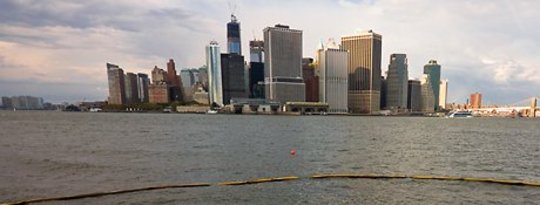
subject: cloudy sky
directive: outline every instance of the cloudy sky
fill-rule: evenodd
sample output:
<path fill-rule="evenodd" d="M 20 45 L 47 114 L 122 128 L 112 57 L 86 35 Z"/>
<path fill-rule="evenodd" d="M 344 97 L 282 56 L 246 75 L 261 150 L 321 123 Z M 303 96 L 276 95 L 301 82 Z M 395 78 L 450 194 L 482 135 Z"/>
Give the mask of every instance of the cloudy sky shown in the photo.
<path fill-rule="evenodd" d="M 540 13 L 536 11 L 540 6 L 540 1 L 530 0 L 461 0 L 457 1 L 435 0 L 278 0 L 271 1 L 253 0 L 60 0 L 1 0 L 0 5 L 0 95 L 32 95 L 44 97 L 47 102 L 74 102 L 84 100 L 105 100 L 108 94 L 105 63 L 110 62 L 118 64 L 129 72 L 149 72 L 154 65 L 164 68 L 168 58 L 174 58 L 180 68 L 199 67 L 204 64 L 204 47 L 210 40 L 218 40 L 225 52 L 226 26 L 231 10 L 235 12 L 242 24 L 243 51 L 248 51 L 247 42 L 254 38 L 262 38 L 262 31 L 265 27 L 281 23 L 304 31 L 304 56 L 313 56 L 318 42 L 370 29 L 383 35 L 383 72 L 387 70 L 389 55 L 393 53 L 406 53 L 409 58 L 409 76 L 416 79 L 421 75 L 423 65 L 431 59 L 437 59 L 443 67 L 443 77 L 450 80 L 449 102 L 464 102 L 468 94 L 477 91 L 484 93 L 484 101 L 491 103 L 514 103 L 533 96 L 540 96 Z"/>

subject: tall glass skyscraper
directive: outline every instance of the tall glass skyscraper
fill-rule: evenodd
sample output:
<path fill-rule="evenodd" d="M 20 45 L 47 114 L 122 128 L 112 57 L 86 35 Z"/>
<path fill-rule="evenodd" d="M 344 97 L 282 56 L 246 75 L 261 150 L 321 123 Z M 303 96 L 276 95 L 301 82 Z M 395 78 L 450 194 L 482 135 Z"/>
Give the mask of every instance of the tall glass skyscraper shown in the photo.
<path fill-rule="evenodd" d="M 232 21 L 227 24 L 227 37 L 228 45 L 227 43 L 228 49 L 228 53 L 242 55 L 241 48 L 241 41 L 240 24 L 237 19 L 235 15 L 231 14 L 231 20 Z"/>
<path fill-rule="evenodd" d="M 436 60 L 430 60 L 424 67 L 424 71 L 423 73 L 428 75 L 428 79 L 429 79 L 433 94 L 434 100 L 434 106 L 435 110 L 439 110 L 439 105 L 440 87 L 441 69 L 441 65 L 438 64 Z"/>
<path fill-rule="evenodd" d="M 390 57 L 390 63 L 388 68 L 387 79 L 386 107 L 389 109 L 398 111 L 407 108 L 408 79 L 408 64 L 406 54 L 392 54 Z"/>
<path fill-rule="evenodd" d="M 221 66 L 221 58 L 220 47 L 216 41 L 212 41 L 206 48 L 206 65 L 208 69 L 209 86 L 208 90 L 210 102 L 211 105 L 215 103 L 220 106 L 223 106 L 223 96 Z"/>

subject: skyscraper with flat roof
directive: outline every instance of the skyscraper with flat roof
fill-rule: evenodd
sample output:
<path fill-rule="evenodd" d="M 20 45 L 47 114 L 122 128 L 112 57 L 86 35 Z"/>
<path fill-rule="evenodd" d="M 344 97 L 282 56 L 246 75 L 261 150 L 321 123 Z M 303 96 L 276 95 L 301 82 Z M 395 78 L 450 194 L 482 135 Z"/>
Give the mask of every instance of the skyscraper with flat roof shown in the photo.
<path fill-rule="evenodd" d="M 447 108 L 447 104 L 448 86 L 448 81 L 447 79 L 445 80 L 441 80 L 440 83 L 439 101 L 439 108 L 441 109 L 445 109 Z"/>
<path fill-rule="evenodd" d="M 420 102 L 421 108 L 421 112 L 426 113 L 431 113 L 435 111 L 435 105 L 434 103 L 435 99 L 434 94 L 432 88 L 430 77 L 428 74 L 423 74 L 421 80 L 420 79 L 421 87 L 421 104 Z"/>
<path fill-rule="evenodd" d="M 167 64 L 167 80 L 169 88 L 169 97 L 171 101 L 181 101 L 183 100 L 182 85 L 180 76 L 177 73 L 174 60 L 172 59 L 171 58 Z"/>
<path fill-rule="evenodd" d="M 126 103 L 125 90 L 125 84 L 124 73 L 122 69 L 117 65 L 116 65 L 108 63 L 106 64 L 107 68 L 108 81 L 109 89 L 109 94 L 108 103 L 111 104 L 121 105 Z"/>
<path fill-rule="evenodd" d="M 137 80 L 137 75 L 133 73 L 129 72 L 125 74 L 125 89 L 126 103 L 129 104 L 134 104 L 140 102 L 139 95 L 138 97 Z"/>
<path fill-rule="evenodd" d="M 240 23 L 237 19 L 237 17 L 233 14 L 231 14 L 231 20 L 227 25 L 227 43 L 228 53 L 242 55 L 241 48 L 241 38 Z"/>
<path fill-rule="evenodd" d="M 265 73 L 265 94 L 267 100 L 278 101 L 282 103 L 289 102 L 301 102 L 305 101 L 305 86 L 302 73 L 302 30 L 290 29 L 289 26 L 279 24 L 274 27 L 268 27 L 264 29 L 264 33 L 265 65 L 264 69 Z"/>
<path fill-rule="evenodd" d="M 252 40 L 254 41 L 250 41 L 250 52 L 249 75 L 249 92 L 251 98 L 264 98 L 263 92 L 256 92 L 259 91 L 264 90 L 264 80 L 265 76 L 264 67 L 264 41 Z"/>
<path fill-rule="evenodd" d="M 302 70 L 303 78 L 305 85 L 305 101 L 308 102 L 319 102 L 319 78 L 316 74 L 315 70 L 315 66 L 313 64 L 314 59 L 312 58 L 303 58 L 302 66 Z"/>
<path fill-rule="evenodd" d="M 318 50 L 317 61 L 318 69 L 320 74 L 319 79 L 319 101 L 323 103 L 329 103 L 329 113 L 348 113 L 348 71 L 347 67 L 348 59 L 348 51 L 337 47 L 332 47 L 327 45 L 326 47 Z"/>
<path fill-rule="evenodd" d="M 138 73 L 137 76 L 137 88 L 140 102 L 145 103 L 149 102 L 149 89 L 150 81 L 148 75 L 143 73 Z"/>
<path fill-rule="evenodd" d="M 473 109 L 478 109 L 482 108 L 482 94 L 478 92 L 471 94 L 470 99 L 470 104 Z"/>
<path fill-rule="evenodd" d="M 341 37 L 342 47 L 349 51 L 348 68 L 348 105 L 350 110 L 354 113 L 358 113 L 373 114 L 377 113 L 380 109 L 381 68 L 382 52 L 382 36 L 371 31 L 349 36 Z"/>
<path fill-rule="evenodd" d="M 387 87 L 386 94 L 386 108 L 392 110 L 403 110 L 407 108 L 408 79 L 408 64 L 406 54 L 392 54 L 390 57 L 390 63 L 388 69 L 386 82 Z"/>
<path fill-rule="evenodd" d="M 215 103 L 220 106 L 224 106 L 223 95 L 222 74 L 220 49 L 219 45 L 216 41 L 212 41 L 209 45 L 206 46 L 206 65 L 208 69 L 208 91 L 211 105 Z"/>
<path fill-rule="evenodd" d="M 407 107 L 408 111 L 416 113 L 417 112 L 421 112 L 421 103 L 422 97 L 421 92 L 421 82 L 417 80 L 409 80 L 408 83 Z"/>
<path fill-rule="evenodd" d="M 236 98 L 248 98 L 248 92 L 246 92 L 244 69 L 244 57 L 240 55 L 236 54 L 221 54 L 221 68 L 223 96 L 223 100 L 224 104 L 229 104 L 231 99 Z"/>
<path fill-rule="evenodd" d="M 439 110 L 439 97 L 440 87 L 441 69 L 441 65 L 438 64 L 436 60 L 430 60 L 424 67 L 424 71 L 423 73 L 428 75 L 428 78 L 432 87 L 433 95 L 434 99 L 433 101 L 435 110 Z"/>

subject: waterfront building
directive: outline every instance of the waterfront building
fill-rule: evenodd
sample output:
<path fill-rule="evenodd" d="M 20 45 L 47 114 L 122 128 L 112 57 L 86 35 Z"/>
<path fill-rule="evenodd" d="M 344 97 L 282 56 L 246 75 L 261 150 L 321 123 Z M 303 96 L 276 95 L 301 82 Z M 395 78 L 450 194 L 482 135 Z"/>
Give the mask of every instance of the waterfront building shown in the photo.
<path fill-rule="evenodd" d="M 380 99 L 380 108 L 383 109 L 387 109 L 387 101 L 386 103 L 387 90 L 388 86 L 387 85 L 387 79 L 383 76 L 381 76 L 381 82 Z"/>
<path fill-rule="evenodd" d="M 254 41 L 250 41 L 250 52 L 249 75 L 249 93 L 251 98 L 266 98 L 263 94 L 265 92 L 257 92 L 263 90 L 264 90 L 264 74 L 265 76 L 264 67 L 264 41 L 252 40 Z"/>
<path fill-rule="evenodd" d="M 441 80 L 440 84 L 439 99 L 439 108 L 445 110 L 447 109 L 447 105 L 448 85 L 448 81 L 447 79 L 445 80 Z"/>
<path fill-rule="evenodd" d="M 149 102 L 149 89 L 150 81 L 148 75 L 143 73 L 138 73 L 137 76 L 137 90 L 140 102 L 142 103 L 146 103 Z"/>
<path fill-rule="evenodd" d="M 317 55 L 317 63 L 319 74 L 319 102 L 326 103 L 329 105 L 329 113 L 348 113 L 348 71 L 347 66 L 349 54 L 347 50 L 341 49 L 334 43 L 333 44 L 329 43 L 328 45 L 319 49 Z"/>
<path fill-rule="evenodd" d="M 428 75 L 428 78 L 432 87 L 433 95 L 434 99 L 433 101 L 435 110 L 439 110 L 439 97 L 440 87 L 441 69 L 441 65 L 438 64 L 436 60 L 430 60 L 424 67 L 424 71 L 423 73 Z"/>
<path fill-rule="evenodd" d="M 7 97 L 3 96 L 2 99 L 2 106 L 7 109 L 9 109 L 13 108 L 13 106 L 12 101 L 10 97 Z"/>
<path fill-rule="evenodd" d="M 388 67 L 387 76 L 386 83 L 387 81 L 386 101 L 386 105 L 387 109 L 394 110 L 405 110 L 407 107 L 408 80 L 408 65 L 407 58 L 406 54 L 392 54 L 390 57 L 390 63 Z"/>
<path fill-rule="evenodd" d="M 478 109 L 482 108 L 482 94 L 478 92 L 477 92 L 470 95 L 470 107 L 474 109 Z"/>
<path fill-rule="evenodd" d="M 263 63 L 264 63 L 264 41 L 254 40 L 249 42 L 250 48 L 250 62 Z"/>
<path fill-rule="evenodd" d="M 167 82 L 167 77 L 168 75 L 166 71 L 155 66 L 153 70 L 152 71 L 152 83 L 149 87 L 149 102 L 152 103 L 168 103 L 170 102 L 169 91 L 169 86 Z"/>
<path fill-rule="evenodd" d="M 233 14 L 231 14 L 231 20 L 227 25 L 227 43 L 228 53 L 242 55 L 241 48 L 241 38 L 240 23 L 237 19 L 237 17 Z"/>
<path fill-rule="evenodd" d="M 421 112 L 421 101 L 422 97 L 421 92 L 421 82 L 417 80 L 408 80 L 407 108 L 409 111 L 414 113 Z"/>
<path fill-rule="evenodd" d="M 193 85 L 198 81 L 195 78 L 195 70 L 189 69 L 185 69 L 180 71 L 180 75 L 182 80 L 182 86 L 184 93 L 184 100 L 187 101 L 192 101 L 192 89 Z"/>
<path fill-rule="evenodd" d="M 205 90 L 203 85 L 201 82 L 197 82 L 193 87 L 194 90 L 193 95 L 193 101 L 199 104 L 204 105 L 209 105 L 209 93 Z"/>
<path fill-rule="evenodd" d="M 216 41 L 212 41 L 209 45 L 206 46 L 206 66 L 208 69 L 208 89 L 210 104 L 216 104 L 220 106 L 224 106 L 223 96 L 222 75 L 220 49 L 219 45 Z"/>
<path fill-rule="evenodd" d="M 209 78 L 208 69 L 206 65 L 204 65 L 198 69 L 198 82 L 201 82 L 205 90 L 208 90 L 209 82 Z"/>
<path fill-rule="evenodd" d="M 44 105 L 43 99 L 39 97 L 29 96 L 14 96 L 10 98 L 11 108 L 13 108 L 19 110 L 40 110 L 44 109 Z"/>
<path fill-rule="evenodd" d="M 421 85 L 421 99 L 420 103 L 421 107 L 421 112 L 426 113 L 433 113 L 435 110 L 435 105 L 434 103 L 435 99 L 433 90 L 433 86 L 431 84 L 430 76 L 427 74 L 423 74 L 421 80 L 420 79 Z"/>
<path fill-rule="evenodd" d="M 223 104 L 230 104 L 230 100 L 234 98 L 248 98 L 248 92 L 246 91 L 244 69 L 244 57 L 240 55 L 236 54 L 221 54 L 221 68 L 222 82 L 222 86 Z"/>
<path fill-rule="evenodd" d="M 155 84 L 160 84 L 167 83 L 167 76 L 168 76 L 167 72 L 162 69 L 161 69 L 156 66 L 155 66 L 152 71 L 151 73 L 152 79 L 152 83 Z"/>
<path fill-rule="evenodd" d="M 268 27 L 264 29 L 264 45 L 265 53 L 264 57 L 265 87 L 266 100 L 281 102 L 279 103 L 305 101 L 305 86 L 302 73 L 302 30 L 291 29 L 289 26 L 279 24 L 274 27 Z"/>
<path fill-rule="evenodd" d="M 264 88 L 264 63 L 258 62 L 250 62 L 249 79 L 250 97 L 253 98 L 265 98 L 265 96 L 263 95 L 259 95 L 262 93 L 256 91 Z"/>
<path fill-rule="evenodd" d="M 302 61 L 302 70 L 303 78 L 305 85 L 305 101 L 308 102 L 319 102 L 319 77 L 316 75 L 315 70 L 315 66 L 313 65 L 313 61 L 315 61 L 311 58 L 304 58 Z"/>
<path fill-rule="evenodd" d="M 126 104 L 134 104 L 140 102 L 139 95 L 138 97 L 137 80 L 137 75 L 133 73 L 129 72 L 125 74 L 125 90 Z"/>
<path fill-rule="evenodd" d="M 167 64 L 167 80 L 169 88 L 169 97 L 171 101 L 176 101 L 178 102 L 183 100 L 182 83 L 181 78 L 177 73 L 175 66 L 175 63 L 173 59 L 170 59 L 168 63 Z"/>
<path fill-rule="evenodd" d="M 149 87 L 149 102 L 152 103 L 156 104 L 157 103 L 168 103 L 170 102 L 169 93 L 169 88 L 167 84 L 165 83 L 159 83 L 157 84 L 151 84 Z"/>
<path fill-rule="evenodd" d="M 111 104 L 122 105 L 126 103 L 125 90 L 125 82 L 123 69 L 122 69 L 117 65 L 116 65 L 108 63 L 106 64 L 107 70 L 108 82 L 109 88 L 109 92 L 108 103 Z"/>
<path fill-rule="evenodd" d="M 351 112 L 353 113 L 376 114 L 380 109 L 381 68 L 382 52 L 382 36 L 371 31 L 349 36 L 345 36 L 341 38 L 342 48 L 349 51 L 348 68 L 348 106 Z"/>

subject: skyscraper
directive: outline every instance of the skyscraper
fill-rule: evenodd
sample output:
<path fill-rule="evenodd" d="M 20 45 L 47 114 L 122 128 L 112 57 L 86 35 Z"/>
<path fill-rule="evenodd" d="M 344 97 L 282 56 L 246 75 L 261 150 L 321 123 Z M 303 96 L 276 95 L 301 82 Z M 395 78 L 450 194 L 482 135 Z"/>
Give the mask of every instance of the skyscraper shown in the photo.
<path fill-rule="evenodd" d="M 149 87 L 149 102 L 152 103 L 168 103 L 170 102 L 169 93 L 169 87 L 167 83 L 167 72 L 155 66 L 153 70 L 152 71 L 152 83 Z"/>
<path fill-rule="evenodd" d="M 318 50 L 317 61 L 320 74 L 319 79 L 319 101 L 325 103 L 329 103 L 329 112 L 334 113 L 348 113 L 348 71 L 347 66 L 349 54 L 347 50 L 341 49 L 333 44 L 334 45 L 329 45 Z"/>
<path fill-rule="evenodd" d="M 227 39 L 228 45 L 227 43 L 228 49 L 228 53 L 242 55 L 241 48 L 241 39 L 240 24 L 234 14 L 231 14 L 231 20 L 227 25 Z"/>
<path fill-rule="evenodd" d="M 177 73 L 175 66 L 175 63 L 173 59 L 170 59 L 168 63 L 167 64 L 167 83 L 168 81 L 170 100 L 173 101 L 182 101 L 183 99 L 181 80 Z"/>
<path fill-rule="evenodd" d="M 308 102 L 319 102 L 319 77 L 316 75 L 315 70 L 313 63 L 314 60 L 311 58 L 303 58 L 302 63 L 302 70 L 303 78 L 305 85 L 305 101 Z"/>
<path fill-rule="evenodd" d="M 439 108 L 441 109 L 445 109 L 447 108 L 447 104 L 448 86 L 448 81 L 447 79 L 445 80 L 441 80 L 440 84 L 439 101 Z"/>
<path fill-rule="evenodd" d="M 264 90 L 264 84 L 258 82 L 264 82 L 264 74 L 265 76 L 264 67 L 264 41 L 259 41 L 255 40 L 250 42 L 250 53 L 249 76 L 249 85 L 250 97 L 255 98 L 264 98 L 265 96 L 260 92 L 255 92 L 257 91 Z"/>
<path fill-rule="evenodd" d="M 477 109 L 482 108 L 482 94 L 477 92 L 472 94 L 471 93 L 470 100 L 470 104 L 473 109 Z"/>
<path fill-rule="evenodd" d="M 137 87 L 137 75 L 133 73 L 128 72 L 125 76 L 125 91 L 126 103 L 129 104 L 134 104 L 140 102 L 140 100 L 138 94 L 139 93 Z"/>
<path fill-rule="evenodd" d="M 408 83 L 407 107 L 410 113 L 411 112 L 421 112 L 421 103 L 422 97 L 421 92 L 421 82 L 417 80 L 409 80 Z"/>
<path fill-rule="evenodd" d="M 440 81 L 441 75 L 441 65 L 438 64 L 436 60 L 430 60 L 424 67 L 424 74 L 427 74 L 432 88 L 434 100 L 434 106 L 435 110 L 438 110 L 439 104 Z"/>
<path fill-rule="evenodd" d="M 377 113 L 380 109 L 381 68 L 382 52 L 382 36 L 370 30 L 370 31 L 356 35 L 349 36 L 345 36 L 341 38 L 343 49 L 349 50 L 348 69 L 349 78 L 348 76 L 348 105 L 350 110 L 354 113 L 363 113 L 372 114 Z"/>
<path fill-rule="evenodd" d="M 406 54 L 392 54 L 390 57 L 390 63 L 388 69 L 386 83 L 387 81 L 386 106 L 387 108 L 393 110 L 401 110 L 407 108 L 408 79 L 408 64 Z"/>
<path fill-rule="evenodd" d="M 189 69 L 185 69 L 180 71 L 180 75 L 182 80 L 182 85 L 184 93 L 184 100 L 187 101 L 191 101 L 192 99 L 192 86 L 198 81 L 196 80 L 195 79 L 194 70 Z"/>
<path fill-rule="evenodd" d="M 216 41 L 212 41 L 209 45 L 206 46 L 206 65 L 208 69 L 208 91 L 211 105 L 215 103 L 220 106 L 224 106 L 223 96 L 222 75 L 220 49 L 219 45 Z"/>
<path fill-rule="evenodd" d="M 107 70 L 109 89 L 109 94 L 108 103 L 111 104 L 121 105 L 125 103 L 126 103 L 125 92 L 125 84 L 124 73 L 122 69 L 117 65 L 116 65 L 108 63 L 105 65 L 107 66 Z"/>
<path fill-rule="evenodd" d="M 435 99 L 432 88 L 430 77 L 428 74 L 423 74 L 421 80 L 420 79 L 421 85 L 421 99 L 420 103 L 421 107 L 421 112 L 426 113 L 431 113 L 435 111 L 434 101 Z"/>
<path fill-rule="evenodd" d="M 264 41 L 254 40 L 252 41 L 250 41 L 250 62 L 264 63 Z"/>
<path fill-rule="evenodd" d="M 264 29 L 265 69 L 265 91 L 266 99 L 274 101 L 278 101 L 282 103 L 296 101 L 305 101 L 305 85 L 303 81 L 302 68 L 302 30 L 290 29 L 289 26 L 279 24 L 274 27 L 268 27 Z"/>
<path fill-rule="evenodd" d="M 246 90 L 244 75 L 244 57 L 240 55 L 236 54 L 221 54 L 221 66 L 222 84 L 223 104 L 229 104 L 232 98 L 247 98 L 248 96 Z"/>
<path fill-rule="evenodd" d="M 147 74 L 139 73 L 137 75 L 137 88 L 140 102 L 145 103 L 149 102 L 149 86 L 150 82 L 149 78 Z"/>

